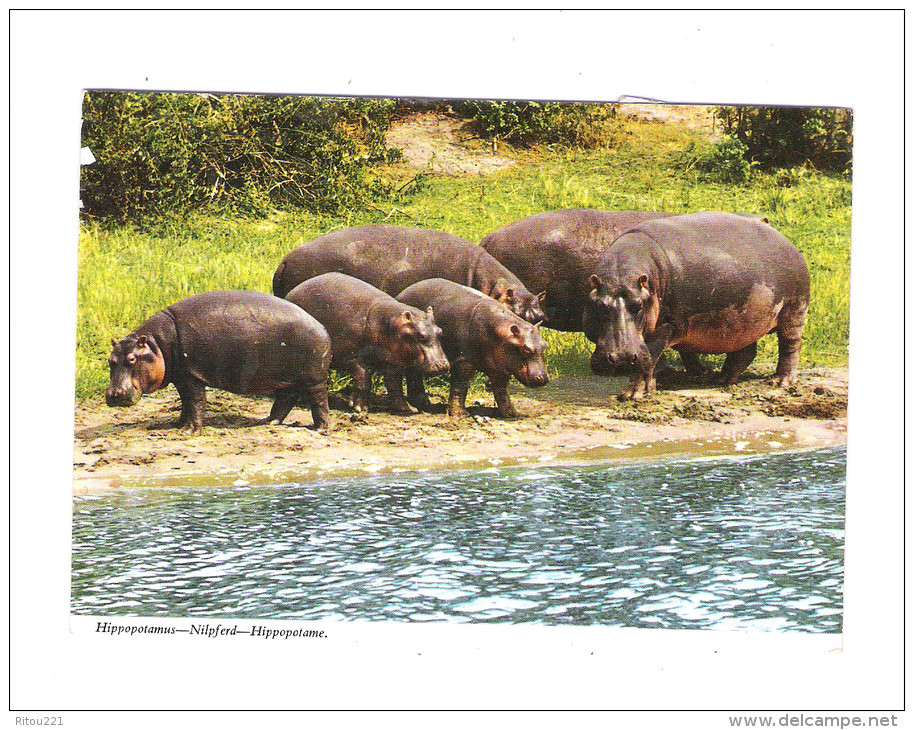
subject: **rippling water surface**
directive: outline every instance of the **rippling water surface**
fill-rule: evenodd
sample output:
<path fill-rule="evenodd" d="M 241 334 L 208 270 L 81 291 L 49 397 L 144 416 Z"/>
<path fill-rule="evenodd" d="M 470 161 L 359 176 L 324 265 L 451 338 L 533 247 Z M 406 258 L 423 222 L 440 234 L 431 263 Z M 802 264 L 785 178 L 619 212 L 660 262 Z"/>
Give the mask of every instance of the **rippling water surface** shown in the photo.
<path fill-rule="evenodd" d="M 844 448 L 781 455 L 602 467 L 507 469 L 461 473 L 390 475 L 278 486 L 136 491 L 78 498 L 74 504 L 72 605 L 75 614 L 208 617 L 586 624 L 639 627 L 841 631 L 845 464 Z"/>

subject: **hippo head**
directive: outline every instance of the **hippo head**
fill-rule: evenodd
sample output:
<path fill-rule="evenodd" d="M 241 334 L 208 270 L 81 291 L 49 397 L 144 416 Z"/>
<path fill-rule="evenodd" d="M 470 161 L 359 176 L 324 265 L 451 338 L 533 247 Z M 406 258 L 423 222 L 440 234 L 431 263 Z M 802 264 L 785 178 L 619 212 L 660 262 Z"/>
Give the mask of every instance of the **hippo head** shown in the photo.
<path fill-rule="evenodd" d="M 495 325 L 493 336 L 495 341 L 485 354 L 486 364 L 492 370 L 515 376 L 524 386 L 537 387 L 545 385 L 549 382 L 544 356 L 546 345 L 540 333 L 540 324 L 532 325 L 514 318 L 505 317 Z"/>
<path fill-rule="evenodd" d="M 133 406 L 139 401 L 142 395 L 153 392 L 162 387 L 166 371 L 164 357 L 154 339 L 145 335 L 136 336 L 130 335 L 119 342 L 112 340 L 112 351 L 108 359 L 109 369 L 109 383 L 106 393 L 106 402 L 108 406 Z"/>
<path fill-rule="evenodd" d="M 652 363 L 651 355 L 645 343 L 645 333 L 653 331 L 659 311 L 659 301 L 653 292 L 650 276 L 644 274 L 623 277 L 619 282 L 612 283 L 594 275 L 590 277 L 591 288 L 584 315 L 584 329 L 586 337 L 597 344 L 591 359 L 591 367 L 594 372 L 603 373 L 615 370 L 648 372 Z"/>
<path fill-rule="evenodd" d="M 439 341 L 443 331 L 435 324 L 433 310 L 430 305 L 426 312 L 410 307 L 389 320 L 387 343 L 388 358 L 391 363 L 403 367 L 415 367 L 425 374 L 437 374 L 449 370 L 449 363 Z"/>
<path fill-rule="evenodd" d="M 532 324 L 542 323 L 546 321 L 546 315 L 541 307 L 547 293 L 543 292 L 539 295 L 534 295 L 522 287 L 513 286 L 505 278 L 499 278 L 489 292 L 489 296 L 503 304 L 511 311 L 522 319 Z"/>

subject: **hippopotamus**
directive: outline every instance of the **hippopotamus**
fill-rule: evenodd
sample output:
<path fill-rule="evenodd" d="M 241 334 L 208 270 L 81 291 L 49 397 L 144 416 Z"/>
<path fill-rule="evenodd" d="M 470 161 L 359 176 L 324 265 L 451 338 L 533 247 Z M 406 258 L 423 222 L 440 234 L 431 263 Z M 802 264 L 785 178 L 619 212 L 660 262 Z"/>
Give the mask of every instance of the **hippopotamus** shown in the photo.
<path fill-rule="evenodd" d="M 348 370 L 354 380 L 349 404 L 357 412 L 367 410 L 371 387 L 371 372 L 379 370 L 383 373 L 393 411 L 401 413 L 414 413 L 418 411 L 407 402 L 402 389 L 402 371 L 409 366 L 425 374 L 437 374 L 448 370 L 449 364 L 440 343 L 441 329 L 436 326 L 432 307 L 423 311 L 399 302 L 370 284 L 341 273 L 326 273 L 310 279 L 298 285 L 286 295 L 286 299 L 299 306 L 320 322 L 330 335 L 333 356 L 330 368 Z"/>
<path fill-rule="evenodd" d="M 273 278 L 274 295 L 283 297 L 298 284 L 317 275 L 335 271 L 363 280 L 394 297 L 411 284 L 425 279 L 444 278 L 473 288 L 501 302 L 517 315 L 531 323 L 542 321 L 544 315 L 538 297 L 531 294 L 516 276 L 477 245 L 457 236 L 438 231 L 387 225 L 367 225 L 329 233 L 300 246 L 286 255 L 277 268 Z"/>
<path fill-rule="evenodd" d="M 545 343 L 539 332 L 539 323 L 532 325 L 476 290 L 441 278 L 436 278 L 413 284 L 398 295 L 396 300 L 418 308 L 432 307 L 442 331 L 442 345 L 450 364 L 450 391 L 447 409 L 448 415 L 455 418 L 467 415 L 466 398 L 469 386 L 475 373 L 480 370 L 490 379 L 498 413 L 507 418 L 517 417 L 517 413 L 509 397 L 508 383 L 512 375 L 528 387 L 539 387 L 549 383 L 544 358 Z M 427 407 L 428 403 L 421 377 L 407 370 L 408 394 L 414 405 Z"/>
<path fill-rule="evenodd" d="M 591 289 L 584 320 L 585 333 L 598 344 L 592 358 L 633 370 L 630 381 L 619 398 L 638 398 L 657 389 L 653 369 L 664 350 L 673 346 L 690 355 L 701 353 L 728 353 L 719 380 L 732 385 L 756 356 L 757 341 L 767 333 L 778 333 L 779 356 L 773 382 L 780 387 L 787 387 L 795 381 L 810 290 L 809 274 L 803 257 L 785 237 L 757 217 L 717 212 L 708 212 L 649 220 L 622 233 L 608 249 L 590 280 Z"/>
<path fill-rule="evenodd" d="M 511 271 L 532 291 L 543 292 L 542 303 L 546 319 L 543 325 L 559 331 L 578 332 L 583 330 L 582 319 L 590 294 L 589 277 L 596 272 L 597 266 L 608 247 L 622 232 L 645 221 L 668 215 L 664 213 L 581 209 L 568 209 L 541 213 L 529 216 L 501 228 L 483 238 L 479 245 Z"/>
<path fill-rule="evenodd" d="M 110 377 L 105 399 L 108 406 L 133 406 L 145 394 L 160 390 L 172 382 L 180 395 L 182 407 L 178 425 L 193 432 L 202 431 L 206 400 L 205 386 L 245 395 L 274 393 L 275 400 L 266 422 L 281 423 L 300 399 L 310 404 L 315 428 L 326 431 L 329 427 L 327 380 L 331 356 L 331 340 L 323 326 L 298 306 L 267 294 L 247 291 L 216 291 L 191 296 L 161 310 L 120 341 L 113 340 L 109 360 Z"/>

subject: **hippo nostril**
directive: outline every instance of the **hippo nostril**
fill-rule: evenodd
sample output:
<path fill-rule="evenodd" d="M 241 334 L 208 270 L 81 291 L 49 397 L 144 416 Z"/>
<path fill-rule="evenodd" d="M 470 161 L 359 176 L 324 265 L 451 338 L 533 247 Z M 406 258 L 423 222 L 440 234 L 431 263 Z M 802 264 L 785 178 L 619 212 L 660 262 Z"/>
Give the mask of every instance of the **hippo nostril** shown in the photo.
<path fill-rule="evenodd" d="M 612 364 L 617 364 L 619 360 L 619 356 L 618 355 L 613 353 L 614 354 L 608 354 L 607 356 L 607 360 Z"/>

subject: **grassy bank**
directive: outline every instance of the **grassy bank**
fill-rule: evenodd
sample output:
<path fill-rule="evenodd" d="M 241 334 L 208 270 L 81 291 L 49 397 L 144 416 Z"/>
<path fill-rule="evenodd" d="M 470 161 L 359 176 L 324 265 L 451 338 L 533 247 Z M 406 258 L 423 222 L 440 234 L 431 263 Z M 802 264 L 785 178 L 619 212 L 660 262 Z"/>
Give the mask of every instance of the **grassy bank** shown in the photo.
<path fill-rule="evenodd" d="M 614 149 L 583 153 L 545 151 L 514 153 L 516 166 L 485 176 L 452 177 L 427 174 L 410 183 L 417 172 L 397 164 L 385 172 L 403 191 L 373 203 L 369 209 L 333 217 L 283 213 L 264 220 L 197 216 L 179 223 L 164 224 L 155 232 L 140 232 L 130 228 L 106 229 L 89 224 L 83 227 L 79 244 L 76 392 L 79 399 L 101 395 L 107 381 L 106 359 L 112 337 L 120 338 L 164 306 L 197 292 L 222 289 L 270 290 L 271 277 L 280 259 L 292 248 L 330 230 L 368 223 L 387 223 L 440 229 L 476 242 L 496 228 L 535 212 L 572 207 L 688 212 L 718 210 L 764 214 L 805 256 L 812 278 L 812 300 L 804 336 L 801 367 L 845 365 L 847 361 L 849 302 L 851 189 L 848 181 L 808 171 L 754 175 L 747 184 L 737 185 L 709 181 L 684 162 L 683 152 L 690 144 L 707 145 L 696 133 L 677 126 L 631 121 L 624 141 Z M 551 374 L 586 374 L 591 347 L 582 335 L 546 332 Z M 775 337 L 760 342 L 759 359 L 774 361 L 778 355 Z"/>

